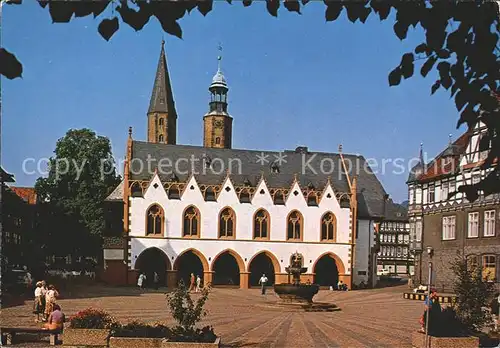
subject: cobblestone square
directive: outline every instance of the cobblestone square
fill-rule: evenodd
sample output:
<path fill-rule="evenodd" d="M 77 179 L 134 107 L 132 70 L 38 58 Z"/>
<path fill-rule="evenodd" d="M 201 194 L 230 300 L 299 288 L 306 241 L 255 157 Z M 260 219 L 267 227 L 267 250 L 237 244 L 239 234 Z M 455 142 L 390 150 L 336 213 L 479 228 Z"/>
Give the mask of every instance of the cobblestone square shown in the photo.
<path fill-rule="evenodd" d="M 244 290 L 225 288 L 214 288 L 206 305 L 208 313 L 202 324 L 212 325 L 220 336 L 225 347 L 410 347 L 411 332 L 418 329 L 418 320 L 423 306 L 421 302 L 402 299 L 402 294 L 406 287 L 393 287 L 391 288 L 343 292 L 321 290 L 314 300 L 318 302 L 329 302 L 337 304 L 342 310 L 335 312 L 291 312 L 276 307 L 277 296 L 271 291 L 262 297 L 259 289 Z M 84 292 L 69 293 L 59 301 L 66 315 L 70 316 L 78 311 L 88 307 L 104 308 L 120 320 L 162 321 L 172 323 L 163 292 L 142 292 L 134 288 L 113 288 L 91 287 Z M 1 315 L 1 326 L 36 326 L 31 313 L 31 301 L 26 301 L 24 305 L 3 309 Z M 46 343 L 25 343 L 17 346 L 36 347 L 46 346 Z"/>

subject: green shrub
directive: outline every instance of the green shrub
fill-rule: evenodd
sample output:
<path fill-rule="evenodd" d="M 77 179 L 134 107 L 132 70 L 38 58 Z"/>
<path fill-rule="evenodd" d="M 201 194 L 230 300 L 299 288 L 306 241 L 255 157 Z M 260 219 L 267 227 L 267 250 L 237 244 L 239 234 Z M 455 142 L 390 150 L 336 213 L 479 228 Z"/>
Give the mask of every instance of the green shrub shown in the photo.
<path fill-rule="evenodd" d="M 110 336 L 115 337 L 126 337 L 163 338 L 167 338 L 172 336 L 171 331 L 168 327 L 160 324 L 148 324 L 137 321 L 133 321 L 125 325 L 118 325 L 113 328 L 111 332 Z"/>

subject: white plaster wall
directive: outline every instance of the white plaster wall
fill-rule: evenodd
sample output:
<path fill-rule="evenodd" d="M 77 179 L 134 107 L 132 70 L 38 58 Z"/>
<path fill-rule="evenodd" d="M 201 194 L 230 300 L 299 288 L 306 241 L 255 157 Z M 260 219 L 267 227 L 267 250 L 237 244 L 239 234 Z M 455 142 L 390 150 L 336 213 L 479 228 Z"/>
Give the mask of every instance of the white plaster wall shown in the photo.
<path fill-rule="evenodd" d="M 356 240 L 355 252 L 354 269 L 353 281 L 356 285 L 363 281 L 365 284 L 368 282 L 369 270 L 368 265 L 369 267 L 370 247 L 373 242 L 373 222 L 370 220 L 358 220 L 358 237 Z M 364 275 L 357 274 L 359 271 L 367 273 Z"/>
<path fill-rule="evenodd" d="M 194 177 L 190 179 L 180 200 L 169 200 L 159 178 L 155 175 L 143 197 L 130 197 L 130 236 L 146 238 L 132 239 L 132 268 L 136 258 L 144 248 L 155 246 L 165 251 L 169 258 L 175 257 L 188 248 L 196 248 L 208 257 L 214 257 L 221 251 L 228 248 L 233 249 L 248 260 L 258 252 L 264 250 L 269 250 L 287 265 L 292 252 L 299 251 L 304 255 L 306 266 L 310 267 L 321 254 L 330 251 L 339 256 L 343 262 L 347 274 L 349 270 L 349 257 L 350 209 L 340 207 L 332 188 L 328 186 L 317 208 L 308 206 L 299 186 L 295 184 L 286 200 L 285 205 L 274 205 L 264 180 L 259 184 L 251 204 L 240 204 L 230 180 L 226 179 L 216 203 L 205 201 Z M 165 239 L 145 237 L 145 218 L 148 207 L 156 203 L 163 207 L 165 214 Z M 182 239 L 182 218 L 184 210 L 192 204 L 199 209 L 201 217 L 200 240 Z M 236 240 L 218 240 L 218 217 L 221 210 L 229 205 L 236 213 Z M 309 243 L 296 243 L 286 242 L 286 220 L 289 213 L 295 209 L 301 212 L 304 218 L 303 241 Z M 253 241 L 253 215 L 260 208 L 266 209 L 271 217 L 270 231 L 270 241 Z M 320 243 L 321 218 L 326 211 L 331 211 L 337 217 L 337 242 L 342 244 Z M 293 195 L 294 190 L 300 191 L 297 196 Z M 230 187 L 229 193 L 224 189 Z M 326 198 L 329 193 L 332 198 Z M 264 194 L 259 193 L 264 189 Z"/>
<path fill-rule="evenodd" d="M 199 209 L 201 217 L 201 227 L 200 234 L 202 239 L 218 238 L 218 217 L 220 212 L 224 207 L 229 206 L 236 212 L 236 238 L 242 240 L 253 240 L 253 216 L 258 209 L 264 208 L 269 212 L 271 220 L 270 231 L 270 239 L 274 241 L 286 241 L 286 220 L 289 213 L 294 210 L 298 210 L 302 213 L 304 220 L 304 234 L 303 241 L 312 242 L 320 242 L 320 235 L 321 217 L 329 210 L 337 217 L 337 243 L 349 243 L 349 209 L 341 209 L 332 190 L 329 186 L 317 208 L 308 206 L 302 194 L 295 196 L 291 193 L 287 200 L 285 205 L 274 205 L 264 182 L 259 185 L 251 204 L 240 204 L 231 182 L 227 180 L 217 202 L 205 202 L 194 177 L 190 180 L 180 200 L 169 200 L 156 175 L 143 198 L 137 197 L 130 198 L 131 202 L 131 213 L 130 236 L 145 236 L 145 218 L 148 207 L 155 203 L 163 207 L 165 214 L 165 237 L 182 238 L 182 218 L 184 210 L 190 205 L 194 205 Z M 232 189 L 228 193 L 225 189 L 226 185 Z M 265 194 L 259 194 L 261 189 L 265 189 Z M 326 198 L 327 193 L 331 193 L 331 199 Z M 156 182 L 158 187 L 154 188 Z M 297 185 L 297 190 L 301 192 Z M 191 185 L 194 189 L 190 190 Z"/>

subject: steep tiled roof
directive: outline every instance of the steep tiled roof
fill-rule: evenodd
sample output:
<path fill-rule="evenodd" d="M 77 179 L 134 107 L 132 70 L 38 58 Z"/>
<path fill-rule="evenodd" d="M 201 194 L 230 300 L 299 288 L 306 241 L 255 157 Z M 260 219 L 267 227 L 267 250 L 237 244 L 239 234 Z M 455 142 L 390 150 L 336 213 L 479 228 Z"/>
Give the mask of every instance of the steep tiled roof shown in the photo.
<path fill-rule="evenodd" d="M 36 204 L 37 202 L 37 195 L 34 188 L 32 187 L 21 187 L 9 186 L 10 189 L 18 196 L 26 202 L 30 204 Z"/>
<path fill-rule="evenodd" d="M 106 201 L 122 201 L 123 199 L 123 192 L 124 182 L 123 179 L 120 183 L 113 191 L 105 200 Z"/>
<path fill-rule="evenodd" d="M 349 192 L 349 186 L 342 167 L 341 156 L 337 153 L 331 153 L 292 151 L 276 152 L 251 150 L 207 148 L 196 146 L 161 144 L 137 141 L 133 141 L 132 148 L 132 158 L 130 172 L 130 180 L 150 180 L 159 162 L 166 166 L 157 170 L 162 181 L 172 181 L 172 174 L 168 172 L 173 170 L 179 182 L 186 182 L 194 169 L 194 176 L 199 184 L 220 184 L 224 181 L 226 170 L 231 169 L 231 181 L 237 186 L 249 185 L 255 187 L 263 176 L 269 188 L 290 188 L 296 177 L 301 188 L 305 188 L 311 183 L 316 190 L 322 190 L 326 185 L 329 179 L 335 191 L 340 192 Z M 360 216 L 372 217 L 383 216 L 385 190 L 375 175 L 371 170 L 363 156 L 344 154 L 344 158 L 346 162 L 351 164 L 349 171 L 351 177 L 357 175 L 358 200 L 364 206 L 358 210 Z M 279 174 L 272 169 L 274 161 L 281 156 L 284 161 L 279 167 Z M 213 169 L 205 168 L 205 161 L 210 161 Z M 147 163 L 151 163 L 149 171 Z M 264 163 L 260 158 L 266 158 Z"/>
<path fill-rule="evenodd" d="M 386 209 L 385 213 L 384 220 L 389 221 L 408 221 L 408 212 L 407 208 L 400 204 L 398 204 L 389 199 L 386 203 Z"/>
<path fill-rule="evenodd" d="M 432 161 L 426 165 L 426 169 L 424 173 L 418 177 L 418 181 L 427 181 L 432 180 L 455 173 L 459 168 L 460 158 L 466 149 L 470 136 L 470 132 L 464 132 L 456 141 L 451 144 Z M 445 157 L 449 157 L 450 160 L 445 166 L 443 160 Z"/>
<path fill-rule="evenodd" d="M 156 73 L 150 104 L 148 111 L 149 113 L 156 112 L 162 112 L 169 113 L 169 116 L 176 117 L 176 113 L 170 80 L 168 70 L 164 48 L 164 42 L 162 42 L 162 47 Z"/>

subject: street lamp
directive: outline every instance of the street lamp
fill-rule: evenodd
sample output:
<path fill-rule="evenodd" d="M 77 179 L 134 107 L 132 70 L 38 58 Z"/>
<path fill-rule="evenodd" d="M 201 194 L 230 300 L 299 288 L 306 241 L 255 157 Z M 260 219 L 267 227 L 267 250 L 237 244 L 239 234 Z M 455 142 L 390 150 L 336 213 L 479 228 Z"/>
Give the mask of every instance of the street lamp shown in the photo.
<path fill-rule="evenodd" d="M 428 346 L 428 330 L 429 326 L 430 308 L 430 296 L 432 277 L 432 263 L 433 249 L 430 245 L 426 249 L 428 257 L 429 257 L 428 266 L 428 279 L 427 294 L 426 313 L 425 334 L 425 347 L 427 348 Z"/>

